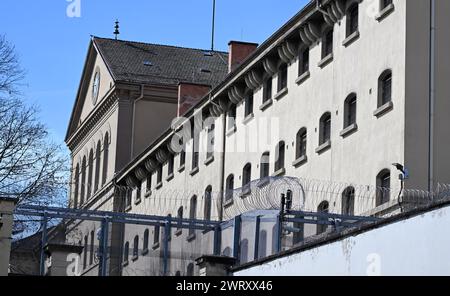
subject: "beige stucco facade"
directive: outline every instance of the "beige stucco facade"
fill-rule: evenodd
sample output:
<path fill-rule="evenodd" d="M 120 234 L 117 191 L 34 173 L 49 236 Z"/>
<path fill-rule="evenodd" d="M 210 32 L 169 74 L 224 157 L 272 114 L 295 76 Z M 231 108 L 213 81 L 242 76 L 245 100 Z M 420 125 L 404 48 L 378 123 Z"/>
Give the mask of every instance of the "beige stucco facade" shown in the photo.
<path fill-rule="evenodd" d="M 404 182 L 407 189 L 430 190 L 440 183 L 450 183 L 448 127 L 450 119 L 447 115 L 448 105 L 450 62 L 448 55 L 450 44 L 448 36 L 450 5 L 446 0 L 435 0 L 436 39 L 431 39 L 431 1 L 415 0 L 396 0 L 384 10 L 379 0 L 349 1 L 321 1 L 333 19 L 327 20 L 312 2 L 264 43 L 243 63 L 186 115 L 184 128 L 172 122 L 176 115 L 176 89 L 147 86 L 115 84 L 108 75 L 108 70 L 98 57 L 92 58 L 93 64 L 85 73 L 99 68 L 102 75 L 98 106 L 93 106 L 90 92 L 81 95 L 81 125 L 76 128 L 68 143 L 72 150 L 73 170 L 96 149 L 96 143 L 100 142 L 103 155 L 105 133 L 109 133 L 108 175 L 106 181 L 86 204 L 86 208 L 175 217 L 182 206 L 184 218 L 205 218 L 206 188 L 212 191 L 211 220 L 231 220 L 240 204 L 253 197 L 237 196 L 235 202 L 223 202 L 227 176 L 234 175 L 234 189 L 242 187 L 243 169 L 247 163 L 251 163 L 251 180 L 259 180 L 261 156 L 265 152 L 270 152 L 269 171 L 272 176 L 286 176 L 323 182 L 352 184 L 375 194 L 357 193 L 369 197 L 361 202 L 355 201 L 355 215 L 377 214 L 398 204 L 397 193 L 400 186 L 399 173 L 391 164 L 400 163 L 409 170 L 409 178 Z M 152 244 L 155 228 L 126 225 L 112 245 L 116 251 L 115 272 L 119 270 L 124 275 L 159 275 L 161 270 L 162 245 Z M 185 274 L 188 265 L 201 255 L 211 253 L 212 233 L 196 231 L 194 237 L 184 230 L 180 233 L 173 230 L 170 243 L 171 259 L 169 265 L 170 274 Z M 177 127 L 190 133 L 190 123 L 195 122 L 199 113 L 214 118 L 214 151 L 211 158 L 204 148 L 208 138 L 206 126 L 200 129 L 198 166 L 193 166 L 193 139 L 187 136 L 185 164 L 181 164 L 181 154 L 170 144 L 183 134 Z M 143 254 L 122 264 L 124 244 L 128 242 L 131 251 L 136 234 L 142 247 L 145 229 L 149 229 L 150 247 Z M 377 174 L 389 170 L 392 190 L 389 203 L 376 205 Z M 342 208 L 341 191 L 336 196 L 307 199 L 303 209 L 314 211 L 325 200 L 329 201 L 329 212 L 340 213 Z M 349 132 L 344 124 L 345 100 L 351 93 L 357 97 L 356 124 Z M 392 73 L 392 98 L 387 104 L 379 105 L 380 76 L 388 70 Z M 358 33 L 347 39 L 347 9 L 359 2 Z M 253 71 L 257 76 L 272 79 L 271 104 L 263 103 L 264 83 L 247 83 L 245 78 Z M 319 144 L 320 117 L 328 111 L 332 117 L 329 146 Z M 306 38 L 309 46 L 309 75 L 299 73 L 300 55 L 285 47 L 304 48 Z M 253 110 L 251 116 L 245 116 L 245 98 L 230 98 L 229 90 L 236 87 L 244 93 L 253 92 Z M 267 59 L 275 65 L 287 63 L 287 86 L 279 92 L 277 68 L 272 72 L 265 64 Z M 307 132 L 306 157 L 300 162 L 296 156 L 296 135 L 303 127 Z M 322 35 L 333 27 L 333 53 L 324 62 Z M 112 96 L 114 103 L 79 137 L 85 123 Z M 281 140 L 285 143 L 284 170 L 274 170 L 276 147 Z M 100 225 L 83 222 L 76 226 L 82 234 L 72 242 L 77 242 Z M 227 108 L 236 104 L 236 128 L 230 131 Z M 262 227 L 272 239 L 274 225 L 266 222 Z M 127 193 L 118 187 L 132 190 L 131 204 L 127 204 Z M 231 247 L 232 242 L 224 240 L 220 252 Z M 169 173 L 169 160 L 173 157 L 173 175 Z M 193 196 L 197 198 L 195 210 L 191 208 Z M 272 242 L 268 239 L 266 248 L 270 254 Z M 304 28 L 309 26 L 314 28 L 305 36 Z M 160 183 L 157 170 L 161 165 L 162 171 Z M 93 74 L 86 74 L 85 79 L 90 80 Z M 95 268 L 85 274 L 96 274 Z"/>

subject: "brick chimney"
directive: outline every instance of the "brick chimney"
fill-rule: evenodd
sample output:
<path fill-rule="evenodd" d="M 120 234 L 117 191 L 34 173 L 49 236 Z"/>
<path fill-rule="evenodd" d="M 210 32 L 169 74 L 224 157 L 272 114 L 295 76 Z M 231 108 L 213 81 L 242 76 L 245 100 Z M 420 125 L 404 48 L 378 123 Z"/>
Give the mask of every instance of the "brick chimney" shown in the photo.
<path fill-rule="evenodd" d="M 207 85 L 196 84 L 192 83 L 187 83 L 181 82 L 178 86 L 178 108 L 177 115 L 178 117 L 182 116 L 190 109 L 195 105 L 210 91 L 211 87 Z"/>
<path fill-rule="evenodd" d="M 251 53 L 253 53 L 258 46 L 259 45 L 255 43 L 251 43 L 236 41 L 230 41 L 228 45 L 229 45 L 229 64 L 228 62 L 229 67 L 228 72 L 230 72 L 237 68 Z"/>

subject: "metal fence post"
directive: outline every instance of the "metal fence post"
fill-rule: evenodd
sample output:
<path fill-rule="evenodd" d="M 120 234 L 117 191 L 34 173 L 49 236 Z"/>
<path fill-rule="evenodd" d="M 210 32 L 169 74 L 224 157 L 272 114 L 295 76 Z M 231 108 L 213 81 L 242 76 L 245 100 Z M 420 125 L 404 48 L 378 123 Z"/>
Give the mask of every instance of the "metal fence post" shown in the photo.
<path fill-rule="evenodd" d="M 260 229 L 260 225 L 261 217 L 258 215 L 255 220 L 255 237 L 254 254 L 254 260 L 257 260 L 259 257 L 259 245 Z"/>
<path fill-rule="evenodd" d="M 169 243 L 171 232 L 171 217 L 169 216 L 166 221 L 164 229 L 164 244 L 163 249 L 164 247 L 163 254 L 163 275 L 166 276 L 168 275 L 168 271 Z"/>
<path fill-rule="evenodd" d="M 241 228 L 241 216 L 236 216 L 234 219 L 234 230 L 233 249 L 233 257 L 238 261 L 236 262 L 240 262 L 240 248 Z"/>
<path fill-rule="evenodd" d="M 47 214 L 44 210 L 42 221 L 41 224 L 42 232 L 41 241 L 40 260 L 40 275 L 43 276 L 45 275 L 45 246 L 47 243 L 47 227 L 48 221 Z"/>
<path fill-rule="evenodd" d="M 109 219 L 107 216 L 102 222 L 102 229 L 101 236 L 102 234 L 101 241 L 101 260 L 100 271 L 99 269 L 100 276 L 107 276 L 107 265 L 108 249 L 109 223 Z"/>
<path fill-rule="evenodd" d="M 219 256 L 221 252 L 221 234 L 222 236 L 221 230 L 221 226 L 220 224 L 216 226 L 214 230 L 214 244 L 213 251 L 214 255 L 215 255 Z"/>

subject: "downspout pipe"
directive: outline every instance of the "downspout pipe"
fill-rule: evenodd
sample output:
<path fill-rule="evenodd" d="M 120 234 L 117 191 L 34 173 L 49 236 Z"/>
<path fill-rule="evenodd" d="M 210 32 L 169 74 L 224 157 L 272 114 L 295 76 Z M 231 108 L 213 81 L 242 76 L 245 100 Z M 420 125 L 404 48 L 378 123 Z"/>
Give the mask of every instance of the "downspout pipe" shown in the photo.
<path fill-rule="evenodd" d="M 435 51 L 436 43 L 436 0 L 430 0 L 430 35 L 429 58 L 429 124 L 429 144 L 428 151 L 429 149 L 428 170 L 428 191 L 433 191 L 434 189 L 435 178 L 434 173 L 434 137 L 435 129 L 434 125 L 435 115 L 435 77 L 436 55 Z"/>
<path fill-rule="evenodd" d="M 222 117 L 222 149 L 220 152 L 220 161 L 219 159 L 220 165 L 220 181 L 219 202 L 219 211 L 218 216 L 220 222 L 224 221 L 223 220 L 223 211 L 225 187 L 224 185 L 225 181 L 224 182 L 225 174 L 225 159 L 226 137 L 226 122 L 227 114 L 224 110 Z"/>
<path fill-rule="evenodd" d="M 140 87 L 140 96 L 133 101 L 132 112 L 132 118 L 131 136 L 131 140 L 130 159 L 134 158 L 133 157 L 134 151 L 134 142 L 135 124 L 135 115 L 136 103 L 140 101 L 140 100 L 144 98 L 144 91 L 145 85 L 142 84 Z"/>

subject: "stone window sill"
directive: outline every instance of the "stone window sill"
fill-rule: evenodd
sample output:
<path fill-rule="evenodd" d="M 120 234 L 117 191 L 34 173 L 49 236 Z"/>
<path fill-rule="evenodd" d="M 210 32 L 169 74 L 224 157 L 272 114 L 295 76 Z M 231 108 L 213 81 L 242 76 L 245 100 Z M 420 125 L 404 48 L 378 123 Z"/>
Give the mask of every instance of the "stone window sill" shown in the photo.
<path fill-rule="evenodd" d="M 159 248 L 160 246 L 159 242 L 155 243 L 154 243 L 152 247 L 153 250 L 155 250 Z"/>
<path fill-rule="evenodd" d="M 208 157 L 204 162 L 204 166 L 205 164 L 206 166 L 213 162 L 214 160 L 214 156 L 212 156 Z"/>
<path fill-rule="evenodd" d="M 257 183 L 257 187 L 261 188 L 270 183 L 270 179 L 269 177 L 265 177 L 263 178 Z"/>
<path fill-rule="evenodd" d="M 195 240 L 196 236 L 196 234 L 194 233 L 190 234 L 186 239 L 189 243 L 190 242 L 194 240 Z"/>
<path fill-rule="evenodd" d="M 228 207 L 232 205 L 233 205 L 234 201 L 233 202 L 233 198 L 227 198 L 229 199 L 225 199 L 223 207 L 224 205 L 224 207 Z"/>
<path fill-rule="evenodd" d="M 190 171 L 190 175 L 193 176 L 199 172 L 199 167 L 198 166 L 194 168 Z"/>
<path fill-rule="evenodd" d="M 244 186 L 244 187 L 241 192 L 240 195 L 241 198 L 245 198 L 247 196 L 251 194 L 251 189 L 249 185 L 248 185 Z"/>
<path fill-rule="evenodd" d="M 351 44 L 358 39 L 359 39 L 360 35 L 359 31 L 356 31 L 351 34 L 344 40 L 342 44 L 343 44 L 343 46 L 347 47 Z"/>
<path fill-rule="evenodd" d="M 394 11 L 395 7 L 393 3 L 392 3 L 387 6 L 375 17 L 378 22 L 380 22 Z"/>
<path fill-rule="evenodd" d="M 181 229 L 180 229 L 176 230 L 177 231 L 173 234 L 176 236 L 180 236 L 181 235 L 183 230 Z"/>
<path fill-rule="evenodd" d="M 251 121 L 254 117 L 254 113 L 251 113 L 245 117 L 243 121 L 243 123 L 244 125 Z"/>
<path fill-rule="evenodd" d="M 278 170 L 272 174 L 272 177 L 275 177 L 284 175 L 286 171 L 285 168 L 282 168 Z"/>
<path fill-rule="evenodd" d="M 132 207 L 133 206 L 130 205 L 126 206 L 125 211 L 126 212 L 127 212 L 131 211 Z"/>
<path fill-rule="evenodd" d="M 379 117 L 380 117 L 386 113 L 392 110 L 393 108 L 393 102 L 391 101 L 387 103 L 380 107 L 376 110 L 374 112 L 374 116 Z"/>
<path fill-rule="evenodd" d="M 150 190 L 147 190 L 144 196 L 146 197 L 144 198 L 147 198 L 151 196 L 152 194 L 152 190 L 148 189 Z"/>
<path fill-rule="evenodd" d="M 139 205 L 141 202 L 141 198 L 137 198 L 135 201 L 135 205 Z"/>
<path fill-rule="evenodd" d="M 184 164 L 182 165 L 178 168 L 178 172 L 180 172 L 180 173 L 184 171 L 185 169 L 185 165 Z"/>
<path fill-rule="evenodd" d="M 309 70 L 305 72 L 298 77 L 295 82 L 296 82 L 296 84 L 300 85 L 307 80 L 310 76 L 310 72 Z"/>
<path fill-rule="evenodd" d="M 122 264 L 123 267 L 125 267 L 129 265 L 129 262 L 128 261 L 124 261 Z"/>
<path fill-rule="evenodd" d="M 316 148 L 315 152 L 318 154 L 321 154 L 330 148 L 331 148 L 331 142 L 332 141 L 328 140 L 317 148 Z"/>
<path fill-rule="evenodd" d="M 167 182 L 171 181 L 174 177 L 174 174 L 172 173 L 168 175 L 166 179 Z"/>
<path fill-rule="evenodd" d="M 232 135 L 237 131 L 237 128 L 235 124 L 233 127 L 229 128 L 227 132 L 226 133 L 227 136 L 231 136 Z"/>
<path fill-rule="evenodd" d="M 147 248 L 143 250 L 141 254 L 143 256 L 147 255 L 149 253 L 149 249 Z"/>
<path fill-rule="evenodd" d="M 134 262 L 138 260 L 138 256 L 136 255 L 135 255 L 130 259 Z"/>
<path fill-rule="evenodd" d="M 295 160 L 292 164 L 294 167 L 299 167 L 305 163 L 307 162 L 307 157 L 308 156 L 304 155 Z"/>
<path fill-rule="evenodd" d="M 155 189 L 156 187 L 157 191 L 158 189 L 162 188 L 163 184 L 164 183 L 160 182 L 156 185 Z"/>
<path fill-rule="evenodd" d="M 355 123 L 353 123 L 340 132 L 340 136 L 343 138 L 344 138 L 352 134 L 358 130 L 358 125 Z"/>
<path fill-rule="evenodd" d="M 324 68 L 327 65 L 333 61 L 333 53 L 330 53 L 330 54 L 323 58 L 318 64 L 318 65 L 320 68 Z"/>
<path fill-rule="evenodd" d="M 266 99 L 265 103 L 264 101 L 263 104 L 258 108 L 262 111 L 263 111 L 273 104 L 273 100 L 271 99 Z"/>
<path fill-rule="evenodd" d="M 276 100 L 279 100 L 285 96 L 288 92 L 288 88 L 286 87 L 282 89 L 275 95 L 274 99 Z"/>

